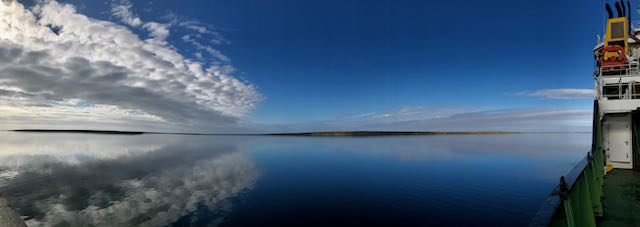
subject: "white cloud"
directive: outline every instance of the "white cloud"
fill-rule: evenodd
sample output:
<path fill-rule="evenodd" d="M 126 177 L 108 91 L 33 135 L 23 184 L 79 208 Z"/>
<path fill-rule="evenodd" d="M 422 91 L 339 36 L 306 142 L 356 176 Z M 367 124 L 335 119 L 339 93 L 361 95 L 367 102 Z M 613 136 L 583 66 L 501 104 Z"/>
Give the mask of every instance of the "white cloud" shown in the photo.
<path fill-rule="evenodd" d="M 397 121 L 412 120 L 427 119 L 444 117 L 448 116 L 452 114 L 466 112 L 470 110 L 466 108 L 452 107 L 444 107 L 422 106 L 407 106 L 401 108 L 395 109 L 387 112 L 381 113 L 373 113 L 364 117 L 369 119 L 367 120 L 386 121 Z"/>
<path fill-rule="evenodd" d="M 406 107 L 386 112 L 378 113 L 373 112 L 355 115 L 331 120 L 294 124 L 266 125 L 257 125 L 253 127 L 269 132 L 312 131 L 342 131 L 365 130 L 396 131 L 506 131 L 529 132 L 586 132 L 591 130 L 592 111 L 587 109 L 553 109 L 531 108 L 487 110 L 475 110 L 459 108 L 413 107 Z"/>
<path fill-rule="evenodd" d="M 112 3 L 111 8 L 111 12 L 114 16 L 118 18 L 124 23 L 134 27 L 142 26 L 144 28 L 148 30 L 148 31 L 151 38 L 147 41 L 152 42 L 157 45 L 164 45 L 168 44 L 165 41 L 170 33 L 168 24 L 163 24 L 155 22 L 144 22 L 135 14 L 130 10 L 133 6 L 131 2 L 127 0 L 120 0 Z"/>
<path fill-rule="evenodd" d="M 192 44 L 196 49 L 206 51 L 211 56 L 223 62 L 227 63 L 231 60 L 230 59 L 219 51 L 213 48 L 212 46 L 203 44 L 195 39 L 191 36 L 190 35 L 186 35 L 182 37 L 182 40 L 187 43 Z"/>
<path fill-rule="evenodd" d="M 125 27 L 110 22 L 93 19 L 78 13 L 72 5 L 59 3 L 55 1 L 39 2 L 31 10 L 16 1 L 3 1 L 0 13 L 0 35 L 0 104 L 5 108 L 21 108 L 27 106 L 38 106 L 38 111 L 60 114 L 54 117 L 80 120 L 91 117 L 85 112 L 111 114 L 104 119 L 119 119 L 123 122 L 149 121 L 174 127 L 178 125 L 192 130 L 196 127 L 202 130 L 228 127 L 251 111 L 262 98 L 261 94 L 250 84 L 237 79 L 231 75 L 233 67 L 227 64 L 208 66 L 184 56 L 165 40 L 170 33 L 168 25 L 153 22 L 144 22 L 131 12 L 131 4 L 125 1 L 111 12 L 120 16 L 124 23 L 145 28 L 150 31 L 150 39 L 143 39 Z M 79 100 L 87 105 L 70 106 L 60 105 L 68 100 Z M 36 119 L 43 114 L 28 113 L 20 117 Z M 6 124 L 9 114 L 0 112 L 0 121 Z M 118 125 L 106 124 L 113 129 Z"/>
<path fill-rule="evenodd" d="M 470 112 L 455 114 L 445 117 L 420 120 L 404 121 L 385 123 L 374 123 L 368 126 L 369 129 L 378 130 L 409 130 L 432 131 L 507 131 L 530 132 L 585 132 L 591 130 L 592 116 L 592 111 L 583 109 L 545 109 L 534 108 L 530 109 L 510 109 Z"/>
<path fill-rule="evenodd" d="M 167 26 L 166 25 L 154 22 L 148 22 L 143 25 L 144 29 L 145 28 L 150 32 L 150 36 L 152 40 L 157 42 L 157 44 L 166 44 L 165 40 L 169 35 L 169 30 Z"/>
<path fill-rule="evenodd" d="M 523 96 L 540 97 L 550 99 L 586 99 L 594 97 L 594 93 L 593 89 L 586 89 L 564 88 L 558 89 L 544 89 L 533 91 L 526 91 L 520 92 L 517 94 Z"/>
<path fill-rule="evenodd" d="M 115 16 L 119 18 L 123 23 L 133 26 L 138 26 L 142 25 L 142 20 L 136 15 L 132 12 L 131 11 L 132 5 L 130 1 L 126 0 L 119 0 L 121 1 L 116 1 L 112 2 L 111 7 L 111 13 Z"/>
<path fill-rule="evenodd" d="M 224 38 L 220 33 L 216 32 L 211 28 L 207 25 L 199 22 L 195 20 L 190 20 L 186 21 L 183 21 L 179 23 L 177 23 L 177 25 L 197 32 L 198 34 L 194 35 L 198 38 L 205 38 L 202 36 L 207 36 L 206 39 L 213 44 L 228 44 L 231 42 L 230 41 Z"/>

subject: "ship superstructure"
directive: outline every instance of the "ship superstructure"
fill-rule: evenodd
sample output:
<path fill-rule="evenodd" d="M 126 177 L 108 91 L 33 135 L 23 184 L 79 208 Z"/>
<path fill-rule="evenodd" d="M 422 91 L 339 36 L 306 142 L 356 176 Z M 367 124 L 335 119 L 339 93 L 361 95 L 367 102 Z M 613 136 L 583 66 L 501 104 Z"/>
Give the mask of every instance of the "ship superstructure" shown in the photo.
<path fill-rule="evenodd" d="M 605 30 L 604 39 L 595 47 L 594 52 L 596 69 L 594 74 L 595 80 L 595 96 L 598 103 L 602 137 L 605 154 L 607 171 L 614 168 L 629 169 L 634 168 L 634 144 L 635 130 L 640 122 L 639 114 L 640 102 L 640 69 L 639 65 L 640 53 L 640 26 L 635 26 L 631 21 L 631 7 L 629 2 L 615 2 L 616 16 L 608 3 L 605 6 L 608 17 Z"/>
<path fill-rule="evenodd" d="M 592 148 L 580 162 L 568 173 L 560 178 L 558 184 L 549 195 L 530 223 L 531 226 L 640 226 L 640 165 L 640 38 L 640 23 L 632 22 L 631 4 L 627 1 L 621 0 L 605 4 L 607 18 L 603 40 L 599 38 L 594 50 L 595 68 L 593 76 L 595 80 L 595 97 L 593 110 Z"/>

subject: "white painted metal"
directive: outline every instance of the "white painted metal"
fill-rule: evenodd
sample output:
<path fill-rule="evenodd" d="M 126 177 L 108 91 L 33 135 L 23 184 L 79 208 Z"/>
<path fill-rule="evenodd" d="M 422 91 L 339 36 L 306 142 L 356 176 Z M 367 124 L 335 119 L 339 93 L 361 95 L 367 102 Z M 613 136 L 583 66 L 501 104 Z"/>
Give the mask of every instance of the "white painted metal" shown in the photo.
<path fill-rule="evenodd" d="M 603 124 L 603 137 L 604 145 L 607 161 L 610 164 L 615 168 L 632 169 L 632 140 L 631 119 L 630 114 L 624 114 L 622 115 L 609 115 L 604 117 Z"/>
<path fill-rule="evenodd" d="M 606 114 L 615 113 L 628 113 L 640 107 L 640 99 L 620 99 L 618 100 L 600 100 L 599 103 L 600 113 L 602 117 Z"/>
<path fill-rule="evenodd" d="M 600 119 L 606 162 L 614 168 L 632 169 L 634 160 L 633 153 L 633 129 L 632 114 L 640 110 L 640 88 L 638 88 L 640 84 L 640 45 L 630 38 L 629 45 L 631 50 L 628 54 L 627 58 L 630 62 L 624 65 L 612 66 L 597 68 L 593 75 L 595 80 L 595 98 L 598 102 L 601 119 Z M 633 27 L 634 35 L 640 38 L 640 22 L 634 22 Z M 598 43 L 593 52 L 597 56 L 602 53 L 603 43 Z"/>

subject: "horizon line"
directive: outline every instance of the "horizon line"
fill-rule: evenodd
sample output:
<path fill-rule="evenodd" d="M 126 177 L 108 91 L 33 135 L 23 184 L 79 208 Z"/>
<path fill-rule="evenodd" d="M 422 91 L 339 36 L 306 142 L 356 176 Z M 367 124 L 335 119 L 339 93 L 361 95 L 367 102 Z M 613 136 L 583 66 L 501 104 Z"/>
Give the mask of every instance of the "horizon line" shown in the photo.
<path fill-rule="evenodd" d="M 399 136 L 404 135 L 487 135 L 510 134 L 541 134 L 564 133 L 590 133 L 592 132 L 580 131 L 545 131 L 535 132 L 513 131 L 496 131 L 482 130 L 452 131 L 405 131 L 383 130 L 360 130 L 320 131 L 290 132 L 264 133 L 204 133 L 182 132 L 164 132 L 142 131 L 110 130 L 67 129 L 12 129 L 3 131 L 42 133 L 76 133 L 99 134 L 141 135 L 142 134 L 161 134 L 184 135 L 207 135 L 230 136 L 322 136 L 327 137 L 350 136 L 391 136 L 395 135 Z"/>

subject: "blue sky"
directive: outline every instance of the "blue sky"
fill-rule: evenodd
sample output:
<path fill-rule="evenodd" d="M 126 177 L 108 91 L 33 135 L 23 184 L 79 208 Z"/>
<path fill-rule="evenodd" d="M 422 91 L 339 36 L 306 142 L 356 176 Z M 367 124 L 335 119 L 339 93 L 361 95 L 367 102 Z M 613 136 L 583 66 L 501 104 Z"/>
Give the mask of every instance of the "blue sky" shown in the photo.
<path fill-rule="evenodd" d="M 593 87 L 593 63 L 592 50 L 596 40 L 595 35 L 602 33 L 604 22 L 603 1 L 327 1 L 293 1 L 289 0 L 259 1 L 245 0 L 215 1 L 89 1 L 61 1 L 73 6 L 76 13 L 122 26 L 140 37 L 142 41 L 154 35 L 146 23 L 153 21 L 171 31 L 159 40 L 182 55 L 184 59 L 201 60 L 202 67 L 227 66 L 234 68 L 229 74 L 235 79 L 253 87 L 260 97 L 251 101 L 251 108 L 233 121 L 242 122 L 243 127 L 261 127 L 282 126 L 286 129 L 333 129 L 322 125 L 328 122 L 339 124 L 346 119 L 397 113 L 409 109 L 420 109 L 418 116 L 393 118 L 398 121 L 430 119 L 435 117 L 424 112 L 442 112 L 447 116 L 466 113 L 493 113 L 497 111 L 590 111 L 593 99 L 584 91 Z M 127 22 L 113 7 L 124 5 L 130 18 L 138 18 L 142 23 Z M 188 23 L 206 28 L 208 33 L 196 33 L 188 27 Z M 560 89 L 561 97 L 550 97 L 548 89 Z M 589 115 L 584 112 L 579 120 L 584 123 Z M 205 45 L 224 57 L 206 51 Z M 381 123 L 370 118 L 367 125 Z M 203 44 L 197 47 L 189 38 Z M 362 125 L 351 125 L 355 128 L 367 128 Z M 95 101 L 86 102 L 90 104 L 102 104 Z M 35 4 L 27 1 L 27 8 Z M 155 114 L 142 108 L 146 113 Z"/>
<path fill-rule="evenodd" d="M 520 91 L 563 87 L 592 88 L 592 51 L 596 34 L 601 33 L 603 11 L 599 2 L 539 1 L 468 1 L 341 1 L 267 1 L 258 4 L 253 1 L 208 1 L 204 4 L 195 3 L 172 7 L 177 12 L 183 8 L 186 15 L 208 21 L 220 28 L 232 44 L 222 48 L 249 81 L 257 85 L 266 98 L 251 117 L 257 121 L 285 123 L 292 121 L 318 120 L 345 114 L 356 114 L 412 106 L 425 106 L 463 107 L 485 109 L 545 106 L 553 107 L 570 105 L 581 108 L 591 108 L 591 101 L 544 100 L 516 95 Z"/>
<path fill-rule="evenodd" d="M 432 106 L 465 107 L 482 109 L 570 105 L 583 108 L 590 108 L 590 99 L 577 102 L 543 100 L 515 95 L 518 91 L 568 87 L 591 88 L 592 61 L 591 50 L 601 26 L 601 8 L 599 4 L 571 3 L 563 1 L 511 2 L 472 1 L 462 5 L 455 1 L 413 1 L 403 2 L 381 1 L 364 3 L 356 1 L 319 1 L 314 4 L 296 1 L 269 2 L 274 10 L 258 13 L 270 6 L 245 4 L 219 8 L 210 15 L 219 15 L 217 21 L 230 21 L 229 27 L 242 29 L 224 34 L 234 42 L 227 53 L 267 97 L 254 114 L 254 118 L 259 121 L 286 122 L 292 120 L 305 121 L 343 114 L 353 114 L 411 106 Z M 235 12 L 232 17 L 222 11 Z"/>

